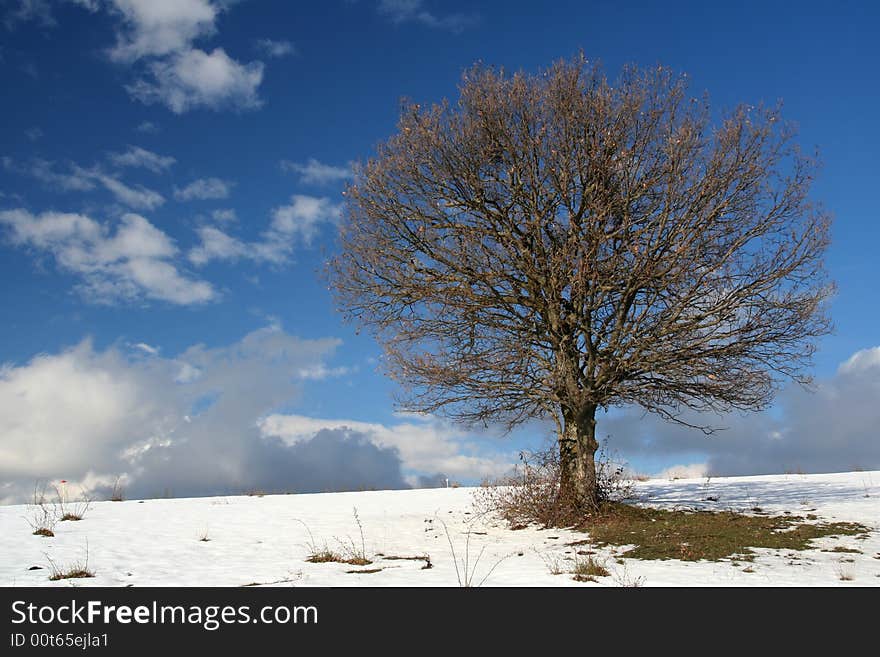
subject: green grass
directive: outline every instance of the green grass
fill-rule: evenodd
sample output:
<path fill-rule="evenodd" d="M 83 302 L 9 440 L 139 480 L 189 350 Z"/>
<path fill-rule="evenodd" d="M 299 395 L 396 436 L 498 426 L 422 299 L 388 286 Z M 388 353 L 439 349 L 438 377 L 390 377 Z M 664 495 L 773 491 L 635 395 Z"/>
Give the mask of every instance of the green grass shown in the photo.
<path fill-rule="evenodd" d="M 707 560 L 716 561 L 735 556 L 742 562 L 755 558 L 751 548 L 765 548 L 781 550 L 804 550 L 813 548 L 810 542 L 821 537 L 867 534 L 868 527 L 855 523 L 806 523 L 802 517 L 794 515 L 776 516 L 752 516 L 734 512 L 674 511 L 637 507 L 613 502 L 604 506 L 584 527 L 596 545 L 635 546 L 622 554 L 627 558 L 650 560 L 677 559 L 687 561 Z"/>

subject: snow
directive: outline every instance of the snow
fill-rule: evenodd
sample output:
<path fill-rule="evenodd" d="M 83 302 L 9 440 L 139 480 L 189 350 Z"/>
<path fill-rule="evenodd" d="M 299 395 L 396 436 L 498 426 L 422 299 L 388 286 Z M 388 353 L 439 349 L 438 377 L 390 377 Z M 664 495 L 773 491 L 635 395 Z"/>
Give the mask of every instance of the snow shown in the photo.
<path fill-rule="evenodd" d="M 552 574 L 552 563 L 564 564 L 573 549 L 564 544 L 587 538 L 582 532 L 533 528 L 512 531 L 496 518 L 477 514 L 472 505 L 474 489 L 457 488 L 292 495 L 244 496 L 93 503 L 81 521 L 57 523 L 54 539 L 31 535 L 31 510 L 25 505 L 0 507 L 0 586 L 238 586 L 251 584 L 292 586 L 458 586 L 463 579 L 485 586 L 836 586 L 880 586 L 880 471 L 827 474 L 648 480 L 634 485 L 640 503 L 665 508 L 694 508 L 746 510 L 756 506 L 773 513 L 816 514 L 821 520 L 861 522 L 871 529 L 867 540 L 849 536 L 816 540 L 814 549 L 795 553 L 800 559 L 792 560 L 786 551 L 759 549 L 753 563 L 621 560 L 621 548 L 596 549 L 611 574 L 595 583 L 578 583 L 568 574 Z M 344 552 L 343 544 L 361 547 L 358 519 L 363 529 L 365 552 L 375 562 L 368 566 L 307 562 L 311 544 Z M 94 578 L 49 582 L 49 559 L 61 567 L 84 560 L 86 553 Z M 821 552 L 835 545 L 858 549 L 860 553 Z M 433 568 L 424 569 L 424 560 L 386 558 L 423 556 L 428 554 Z M 381 572 L 357 574 L 346 571 L 376 569 Z"/>

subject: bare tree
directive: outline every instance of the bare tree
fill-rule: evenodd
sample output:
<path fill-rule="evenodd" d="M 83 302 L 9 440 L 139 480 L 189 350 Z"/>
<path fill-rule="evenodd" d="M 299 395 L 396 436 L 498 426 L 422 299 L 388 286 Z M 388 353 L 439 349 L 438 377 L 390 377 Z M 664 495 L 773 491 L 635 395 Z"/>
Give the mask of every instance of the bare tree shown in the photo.
<path fill-rule="evenodd" d="M 340 232 L 341 252 L 327 267 L 339 309 L 373 333 L 385 349 L 385 371 L 402 384 L 404 409 L 443 413 L 466 423 L 502 422 L 509 429 L 533 417 L 555 420 L 562 467 L 561 493 L 582 509 L 596 504 L 596 412 L 604 407 L 633 404 L 685 425 L 682 410 L 756 410 L 766 407 L 783 380 L 804 383 L 817 338 L 831 330 L 824 303 L 832 291 L 821 262 L 829 240 L 830 217 L 807 199 L 815 162 L 799 152 L 777 109 L 740 106 L 712 126 L 707 100 L 688 96 L 686 79 L 661 68 L 627 68 L 615 83 L 581 56 L 533 76 L 477 66 L 464 74 L 458 104 L 404 105 L 398 130 L 359 171 L 347 191 L 347 213 Z"/>

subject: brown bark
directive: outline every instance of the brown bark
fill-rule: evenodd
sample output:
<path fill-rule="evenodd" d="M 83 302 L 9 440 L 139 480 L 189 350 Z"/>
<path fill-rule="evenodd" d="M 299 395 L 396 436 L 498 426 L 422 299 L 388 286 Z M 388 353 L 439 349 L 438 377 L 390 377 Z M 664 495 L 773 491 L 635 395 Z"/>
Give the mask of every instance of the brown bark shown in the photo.
<path fill-rule="evenodd" d="M 560 497 L 564 502 L 569 503 L 581 510 L 589 510 L 597 508 L 599 501 L 599 496 L 595 456 L 598 446 L 595 434 L 596 423 L 595 418 L 595 406 L 589 406 L 579 413 L 564 412 L 564 428 L 559 438 L 560 462 Z"/>

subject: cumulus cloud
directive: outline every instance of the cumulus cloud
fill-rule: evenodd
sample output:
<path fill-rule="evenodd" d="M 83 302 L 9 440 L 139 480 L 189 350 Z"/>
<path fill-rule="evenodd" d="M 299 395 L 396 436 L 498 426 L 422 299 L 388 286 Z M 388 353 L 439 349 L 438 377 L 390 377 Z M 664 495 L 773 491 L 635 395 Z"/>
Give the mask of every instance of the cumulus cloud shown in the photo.
<path fill-rule="evenodd" d="M 224 223 L 237 221 L 237 214 L 234 208 L 224 208 L 222 209 L 217 209 L 212 211 L 211 216 L 215 221 L 223 222 Z"/>
<path fill-rule="evenodd" d="M 307 243 L 311 242 L 321 224 L 337 222 L 341 216 L 342 206 L 325 197 L 317 197 L 297 194 L 292 196 L 289 204 L 277 207 L 272 212 L 272 222 L 270 226 L 270 232 L 282 238 L 297 235 Z"/>
<path fill-rule="evenodd" d="M 282 160 L 280 164 L 282 171 L 288 171 L 298 173 L 300 182 L 307 184 L 322 185 L 337 183 L 352 178 L 353 173 L 350 165 L 343 167 L 328 165 L 321 162 L 313 158 L 309 158 L 306 163 L 302 163 L 286 160 Z"/>
<path fill-rule="evenodd" d="M 195 41 L 214 35 L 218 16 L 230 4 L 208 0 L 112 0 L 109 5 L 112 14 L 119 18 L 115 45 L 107 51 L 110 59 L 119 63 L 137 66 L 144 74 L 125 87 L 132 97 L 147 104 L 160 103 L 179 114 L 196 108 L 223 109 L 253 109 L 263 105 L 257 93 L 263 77 L 263 63 L 258 61 L 242 63 L 230 57 L 223 48 L 215 48 L 210 52 L 194 47 Z"/>
<path fill-rule="evenodd" d="M 193 264 L 200 266 L 215 260 L 235 261 L 243 259 L 277 265 L 287 262 L 297 240 L 308 245 L 318 232 L 320 225 L 327 223 L 335 223 L 341 215 L 341 205 L 334 203 L 327 198 L 301 195 L 293 195 L 290 204 L 278 207 L 273 210 L 270 224 L 257 241 L 243 241 L 214 226 L 202 226 L 197 231 L 201 243 L 189 251 L 188 257 Z"/>
<path fill-rule="evenodd" d="M 146 104 L 162 103 L 177 115 L 199 107 L 217 110 L 228 108 L 243 110 L 259 108 L 263 104 L 257 92 L 263 78 L 264 64 L 258 61 L 242 64 L 229 57 L 223 49 L 218 47 L 209 53 L 199 49 L 191 49 L 168 58 L 153 62 L 149 65 L 150 77 L 140 79 L 126 87 L 131 95 Z"/>
<path fill-rule="evenodd" d="M 380 447 L 393 449 L 398 452 L 411 484 L 419 484 L 419 477 L 432 477 L 440 473 L 457 478 L 475 480 L 502 475 L 511 469 L 515 460 L 509 453 L 485 453 L 478 445 L 452 426 L 431 417 L 388 425 L 345 419 L 323 419 L 291 414 L 271 414 L 261 421 L 260 428 L 267 436 L 276 436 L 291 446 L 309 440 L 323 431 L 347 431 L 364 436 Z"/>
<path fill-rule="evenodd" d="M 50 212 L 35 215 L 24 209 L 0 211 L 0 227 L 5 227 L 9 241 L 14 245 L 26 247 L 51 255 L 59 269 L 77 275 L 81 281 L 76 287 L 87 300 L 98 303 L 113 303 L 147 298 L 183 305 L 206 302 L 217 296 L 210 283 L 189 277 L 174 265 L 172 259 L 179 251 L 170 238 L 139 214 L 125 214 L 114 227 L 100 223 L 83 214 Z"/>
<path fill-rule="evenodd" d="M 149 56 L 160 56 L 185 50 L 196 38 L 214 33 L 218 8 L 208 0 L 111 0 L 115 13 L 122 18 L 122 26 L 117 35 L 117 43 L 110 51 L 111 58 L 118 61 L 130 62 Z"/>
<path fill-rule="evenodd" d="M 213 260 L 235 261 L 243 258 L 252 257 L 252 253 L 247 244 L 227 234 L 218 228 L 211 226 L 201 226 L 196 231 L 200 241 L 199 245 L 190 250 L 188 257 L 191 262 L 196 265 L 203 265 Z"/>
<path fill-rule="evenodd" d="M 697 463 L 693 464 L 683 464 L 671 466 L 664 469 L 655 475 L 657 478 L 666 479 L 680 479 L 705 478 L 708 474 L 708 467 L 706 463 Z"/>
<path fill-rule="evenodd" d="M 698 424 L 710 424 L 724 429 L 708 437 L 699 432 L 666 423 L 656 417 L 633 412 L 611 413 L 599 420 L 599 432 L 610 436 L 610 446 L 630 459 L 641 458 L 702 465 L 708 475 L 769 474 L 794 471 L 825 472 L 880 468 L 880 441 L 877 436 L 877 428 L 880 424 L 880 347 L 858 351 L 840 366 L 834 375 L 817 381 L 813 392 L 794 385 L 782 389 L 773 412 L 746 414 L 734 413 L 723 416 L 690 415 L 683 418 Z"/>
<path fill-rule="evenodd" d="M 175 198 L 180 201 L 225 199 L 228 198 L 233 183 L 212 177 L 210 178 L 198 179 L 190 183 L 183 188 L 175 188 L 174 193 Z"/>
<path fill-rule="evenodd" d="M 870 375 L 871 372 L 880 369 L 880 347 L 872 347 L 874 348 L 865 349 L 855 353 L 850 358 L 840 365 L 838 373 L 843 376 L 851 376 Z"/>
<path fill-rule="evenodd" d="M 173 357 L 135 357 L 116 348 L 98 351 L 87 341 L 57 354 L 41 355 L 20 366 L 5 365 L 0 371 L 0 480 L 9 483 L 3 502 L 24 501 L 38 479 L 110 484 L 117 475 L 125 476 L 130 497 L 154 496 L 168 490 L 177 496 L 238 493 L 253 488 L 274 491 L 310 491 L 405 487 L 398 453 L 350 430 L 322 431 L 294 445 L 261 433 L 256 423 L 261 416 L 300 397 L 301 389 L 289 372 L 318 365 L 331 357 L 341 342 L 333 338 L 305 340 L 286 334 L 280 327 L 271 326 L 254 331 L 232 345 L 210 348 L 198 344 Z M 178 376 L 184 368 L 199 375 Z"/>
<path fill-rule="evenodd" d="M 424 0 L 380 0 L 377 9 L 379 14 L 385 17 L 395 24 L 414 23 L 431 28 L 448 30 L 454 33 L 460 33 L 465 29 L 474 25 L 479 21 L 478 16 L 471 14 L 455 13 L 443 15 L 438 15 L 426 9 Z"/>
<path fill-rule="evenodd" d="M 266 38 L 255 41 L 255 47 L 268 57 L 277 58 L 288 56 L 296 53 L 295 48 L 291 42 L 286 40 L 276 40 Z"/>
<path fill-rule="evenodd" d="M 155 173 L 162 173 L 168 170 L 176 161 L 175 157 L 167 156 L 163 156 L 140 147 L 129 145 L 126 151 L 110 153 L 108 156 L 109 161 L 114 165 L 118 167 L 125 167 L 144 168 Z"/>
<path fill-rule="evenodd" d="M 142 74 L 125 88 L 132 97 L 147 104 L 161 103 L 177 114 L 200 108 L 218 110 L 229 108 L 240 110 L 258 108 L 263 104 L 257 92 L 263 77 L 264 64 L 259 61 L 243 63 L 231 58 L 223 48 L 215 48 L 210 52 L 195 47 L 195 41 L 215 35 L 218 15 L 234 3 L 218 0 L 108 0 L 102 4 L 95 0 L 69 0 L 93 12 L 104 6 L 118 21 L 115 44 L 107 50 L 108 57 L 114 62 L 135 67 Z M 18 0 L 16 8 L 5 14 L 4 21 L 9 30 L 24 21 L 36 21 L 47 27 L 57 25 L 48 0 Z M 272 58 L 292 53 L 292 45 L 284 41 L 261 40 L 260 47 Z"/>

